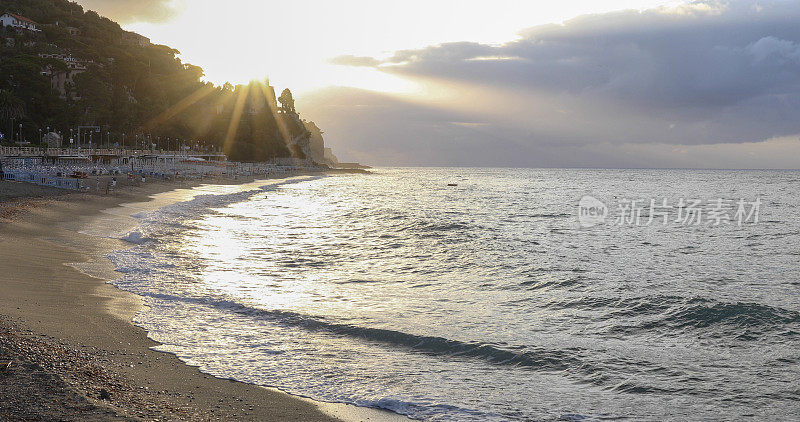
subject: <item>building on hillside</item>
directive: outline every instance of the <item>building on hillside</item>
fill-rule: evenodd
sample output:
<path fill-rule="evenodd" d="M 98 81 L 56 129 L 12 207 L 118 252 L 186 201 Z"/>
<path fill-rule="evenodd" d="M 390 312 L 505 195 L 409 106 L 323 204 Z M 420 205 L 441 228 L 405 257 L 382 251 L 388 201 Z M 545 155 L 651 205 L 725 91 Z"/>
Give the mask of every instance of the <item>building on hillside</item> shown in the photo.
<path fill-rule="evenodd" d="M 75 100 L 79 99 L 74 90 L 74 77 L 79 74 L 87 71 L 89 65 L 93 64 L 93 61 L 76 59 L 70 55 L 58 54 L 40 54 L 39 56 L 46 59 L 51 59 L 58 60 L 64 63 L 68 70 L 66 71 L 53 69 L 53 66 L 45 66 L 41 72 L 42 76 L 50 78 L 52 88 L 59 92 L 61 98 Z"/>
<path fill-rule="evenodd" d="M 95 62 L 92 60 L 85 60 L 72 57 L 71 54 L 39 54 L 39 57 L 47 59 L 52 59 L 61 61 L 65 63 L 69 68 L 80 67 L 87 67 Z"/>
<path fill-rule="evenodd" d="M 35 32 L 39 32 L 41 31 L 37 28 L 38 24 L 32 20 L 28 18 L 18 15 L 11 13 L 6 12 L 0 16 L 0 23 L 4 28 L 9 26 L 14 28 L 27 30 Z"/>
<path fill-rule="evenodd" d="M 76 36 L 81 35 L 81 30 L 77 28 L 68 26 L 69 27 L 65 27 L 65 30 L 72 36 Z"/>
<path fill-rule="evenodd" d="M 62 148 L 63 138 L 58 133 L 54 132 L 50 132 L 45 134 L 43 138 L 43 142 L 47 144 L 49 148 Z"/>
<path fill-rule="evenodd" d="M 122 38 L 122 43 L 130 45 L 137 45 L 143 47 L 152 45 L 150 39 L 134 32 L 124 31 Z"/>

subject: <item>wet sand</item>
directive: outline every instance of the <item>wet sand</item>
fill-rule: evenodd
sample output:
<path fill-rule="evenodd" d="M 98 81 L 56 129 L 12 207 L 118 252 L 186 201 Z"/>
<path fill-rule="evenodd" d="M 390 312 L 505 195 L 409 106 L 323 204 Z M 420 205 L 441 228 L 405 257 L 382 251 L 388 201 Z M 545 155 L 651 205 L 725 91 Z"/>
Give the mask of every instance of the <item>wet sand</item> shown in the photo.
<path fill-rule="evenodd" d="M 125 247 L 121 241 L 76 233 L 75 225 L 97 220 L 105 211 L 126 203 L 147 201 L 152 194 L 199 184 L 195 182 L 158 182 L 121 187 L 110 195 L 45 191 L 40 195 L 30 192 L 21 199 L 8 194 L 21 184 L 0 181 L 0 192 L 6 192 L 0 212 L 0 420 L 255 420 L 262 421 L 404 420 L 392 413 L 343 405 L 330 405 L 292 396 L 279 391 L 213 377 L 183 363 L 173 355 L 150 350 L 156 343 L 146 337 L 146 331 L 129 323 L 142 304 L 137 296 L 122 291 L 69 265 L 75 263 L 92 266 L 94 275 L 114 274 L 109 262 L 102 257 L 109 251 Z M 4 361 L 13 363 L 9 369 L 3 369 Z"/>

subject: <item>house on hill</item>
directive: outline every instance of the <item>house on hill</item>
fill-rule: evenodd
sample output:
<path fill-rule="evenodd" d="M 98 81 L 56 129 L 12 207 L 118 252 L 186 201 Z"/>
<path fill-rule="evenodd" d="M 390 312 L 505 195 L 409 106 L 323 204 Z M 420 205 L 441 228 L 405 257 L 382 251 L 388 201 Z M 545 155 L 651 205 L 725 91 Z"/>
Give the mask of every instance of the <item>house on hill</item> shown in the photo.
<path fill-rule="evenodd" d="M 122 43 L 129 45 L 137 45 L 143 47 L 152 45 L 150 39 L 134 32 L 125 31 L 122 36 Z"/>
<path fill-rule="evenodd" d="M 68 70 L 64 71 L 54 69 L 52 65 L 45 66 L 41 71 L 41 75 L 50 78 L 52 88 L 59 92 L 61 98 L 75 100 L 79 99 L 73 88 L 75 85 L 74 77 L 79 74 L 87 71 L 88 67 L 94 63 L 93 61 L 77 59 L 68 54 L 39 54 L 39 57 L 47 59 L 59 60 L 65 64 Z"/>
<path fill-rule="evenodd" d="M 23 29 L 35 32 L 41 32 L 37 27 L 37 23 L 30 19 L 22 16 L 11 13 L 6 12 L 0 16 L 0 23 L 4 27 L 8 26 L 19 29 Z"/>

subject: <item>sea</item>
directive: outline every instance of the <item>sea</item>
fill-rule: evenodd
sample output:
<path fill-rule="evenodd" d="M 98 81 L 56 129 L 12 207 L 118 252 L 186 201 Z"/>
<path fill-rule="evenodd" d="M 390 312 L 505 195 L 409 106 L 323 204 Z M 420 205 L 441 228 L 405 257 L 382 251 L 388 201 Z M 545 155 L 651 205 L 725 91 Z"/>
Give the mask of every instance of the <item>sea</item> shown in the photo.
<path fill-rule="evenodd" d="M 137 228 L 117 234 L 128 246 L 109 255 L 120 276 L 112 284 L 143 297 L 145 306 L 135 319 L 165 351 L 211 375 L 270 387 L 317 400 L 381 408 L 424 421 L 633 420 L 789 420 L 800 413 L 800 171 L 417 168 L 378 168 L 367 174 L 303 176 L 232 186 L 205 186 L 175 202 L 135 215 Z"/>

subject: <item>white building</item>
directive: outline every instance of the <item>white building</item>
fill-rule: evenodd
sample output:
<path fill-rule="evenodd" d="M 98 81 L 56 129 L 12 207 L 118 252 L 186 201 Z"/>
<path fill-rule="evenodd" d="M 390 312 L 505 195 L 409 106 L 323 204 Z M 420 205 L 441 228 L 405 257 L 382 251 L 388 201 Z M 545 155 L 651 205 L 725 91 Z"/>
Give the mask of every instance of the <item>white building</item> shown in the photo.
<path fill-rule="evenodd" d="M 10 26 L 14 28 L 30 30 L 31 31 L 37 32 L 41 31 L 37 27 L 38 24 L 32 20 L 25 17 L 10 13 L 5 13 L 0 16 L 0 24 L 5 27 Z"/>

